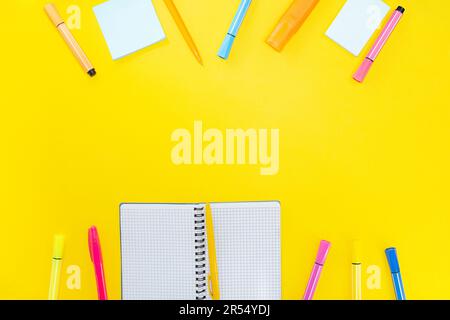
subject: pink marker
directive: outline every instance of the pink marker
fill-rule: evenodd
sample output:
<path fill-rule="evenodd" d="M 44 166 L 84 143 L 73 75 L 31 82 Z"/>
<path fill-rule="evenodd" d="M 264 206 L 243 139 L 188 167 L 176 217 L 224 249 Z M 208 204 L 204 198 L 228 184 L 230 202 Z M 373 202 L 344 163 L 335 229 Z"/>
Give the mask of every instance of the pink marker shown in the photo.
<path fill-rule="evenodd" d="M 107 294 L 106 285 L 102 255 L 99 236 L 97 229 L 94 225 L 88 231 L 88 240 L 90 255 L 92 261 L 94 265 L 94 268 L 97 285 L 98 299 L 101 300 L 107 300 Z"/>
<path fill-rule="evenodd" d="M 316 259 L 309 281 L 304 294 L 304 300 L 312 300 L 323 268 L 323 266 L 326 260 L 327 256 L 331 243 L 327 241 L 321 240 L 318 252 Z"/>
<path fill-rule="evenodd" d="M 403 7 L 399 6 L 394 12 L 377 39 L 374 44 L 372 48 L 357 71 L 352 78 L 359 82 L 363 82 L 373 63 L 379 54 L 381 50 L 384 46 L 391 34 L 399 22 L 405 11 Z"/>

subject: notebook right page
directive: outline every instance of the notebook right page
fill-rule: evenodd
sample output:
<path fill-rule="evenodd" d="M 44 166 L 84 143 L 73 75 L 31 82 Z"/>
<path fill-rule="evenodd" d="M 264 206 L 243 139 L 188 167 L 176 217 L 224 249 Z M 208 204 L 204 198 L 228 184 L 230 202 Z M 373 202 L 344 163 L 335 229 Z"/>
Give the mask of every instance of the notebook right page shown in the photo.
<path fill-rule="evenodd" d="M 221 300 L 234 300 L 239 299 L 248 300 L 281 299 L 281 260 L 280 237 L 280 204 L 276 202 L 251 202 L 247 203 L 212 203 L 211 206 L 213 219 L 218 268 Z"/>

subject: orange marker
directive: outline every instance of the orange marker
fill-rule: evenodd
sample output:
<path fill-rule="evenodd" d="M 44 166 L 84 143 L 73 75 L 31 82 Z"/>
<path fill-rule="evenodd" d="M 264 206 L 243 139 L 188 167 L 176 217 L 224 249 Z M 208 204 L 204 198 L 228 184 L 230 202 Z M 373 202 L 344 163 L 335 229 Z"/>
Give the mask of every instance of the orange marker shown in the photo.
<path fill-rule="evenodd" d="M 44 9 L 50 19 L 55 26 L 77 60 L 78 60 L 84 71 L 92 77 L 95 76 L 96 72 L 93 66 L 82 49 L 77 42 L 68 28 L 59 14 L 54 4 L 46 4 Z"/>
<path fill-rule="evenodd" d="M 182 35 L 191 50 L 199 63 L 203 65 L 202 59 L 198 50 L 185 24 L 175 5 L 172 0 L 164 0 L 165 3 Z"/>
<path fill-rule="evenodd" d="M 315 7 L 319 0 L 294 0 L 294 1 L 286 12 L 281 18 L 279 22 L 272 33 L 269 37 L 266 42 L 277 51 L 281 51 L 287 43 L 299 29 Z"/>

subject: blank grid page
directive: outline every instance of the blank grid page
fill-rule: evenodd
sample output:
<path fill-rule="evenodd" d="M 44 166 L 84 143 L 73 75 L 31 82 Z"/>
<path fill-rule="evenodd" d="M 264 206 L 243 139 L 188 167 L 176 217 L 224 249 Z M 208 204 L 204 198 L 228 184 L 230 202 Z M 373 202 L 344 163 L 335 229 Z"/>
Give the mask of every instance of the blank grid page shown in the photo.
<path fill-rule="evenodd" d="M 281 261 L 280 238 L 280 206 L 278 202 L 256 202 L 254 203 L 217 203 L 211 204 L 214 228 L 219 278 L 219 284 L 221 299 L 228 300 L 244 299 L 242 300 L 281 299 Z"/>
<path fill-rule="evenodd" d="M 120 209 L 121 233 L 122 279 L 122 298 L 126 300 L 181 299 L 195 299 L 194 226 L 194 205 L 123 204 Z"/>

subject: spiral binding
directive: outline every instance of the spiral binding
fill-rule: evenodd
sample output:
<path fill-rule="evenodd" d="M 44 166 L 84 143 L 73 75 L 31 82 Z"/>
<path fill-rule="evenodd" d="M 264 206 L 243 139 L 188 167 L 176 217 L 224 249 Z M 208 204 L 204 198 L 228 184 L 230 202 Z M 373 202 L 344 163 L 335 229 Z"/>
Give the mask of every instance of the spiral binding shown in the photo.
<path fill-rule="evenodd" d="M 195 262 L 196 296 L 196 300 L 205 300 L 207 297 L 207 286 L 206 253 L 206 234 L 205 215 L 204 208 L 202 207 L 200 208 L 194 208 L 195 244 Z"/>

